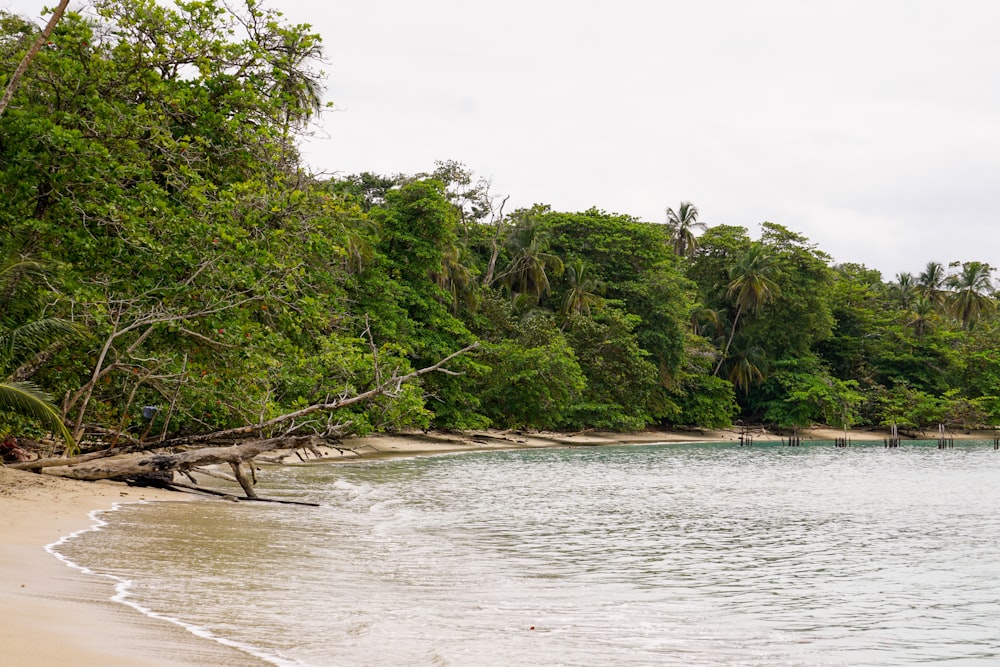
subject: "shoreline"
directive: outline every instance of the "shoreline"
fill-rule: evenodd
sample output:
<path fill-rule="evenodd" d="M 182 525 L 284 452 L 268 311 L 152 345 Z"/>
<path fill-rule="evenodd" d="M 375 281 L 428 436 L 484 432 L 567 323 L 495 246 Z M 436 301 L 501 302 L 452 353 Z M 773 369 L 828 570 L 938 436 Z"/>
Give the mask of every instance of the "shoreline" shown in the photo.
<path fill-rule="evenodd" d="M 370 435 L 343 439 L 339 448 L 319 447 L 321 456 L 308 458 L 291 451 L 283 451 L 275 455 L 258 457 L 259 461 L 284 464 L 303 462 L 353 462 L 398 457 L 424 456 L 468 452 L 565 447 L 658 444 L 686 444 L 740 441 L 740 430 L 730 429 L 669 430 L 648 430 L 639 432 L 619 433 L 589 430 L 577 433 L 535 432 L 496 430 L 457 432 L 436 431 Z M 804 443 L 815 441 L 831 442 L 844 436 L 844 430 L 826 427 L 811 427 L 798 430 L 798 435 Z M 748 429 L 755 443 L 778 443 L 789 437 L 791 431 L 772 431 L 759 426 Z M 880 443 L 890 435 L 887 430 L 858 430 L 847 432 L 847 438 L 856 443 Z M 991 441 L 1000 436 L 1000 431 L 980 430 L 965 432 L 949 432 L 945 435 L 957 441 Z M 900 432 L 900 439 L 904 442 L 937 440 L 938 431 Z"/>
<path fill-rule="evenodd" d="M 82 482 L 0 468 L 0 614 L 5 620 L 0 626 L 0 649 L 5 667 L 33 667 L 39 665 L 72 665 L 76 667 L 254 667 L 268 664 L 248 654 L 196 636 L 177 625 L 147 616 L 114 599 L 116 581 L 101 575 L 89 575 L 70 567 L 47 550 L 61 540 L 95 527 L 94 513 L 112 509 L 115 504 L 161 501 L 186 502 L 190 496 L 165 490 L 129 487 L 116 482 Z"/>
<path fill-rule="evenodd" d="M 6 619 L 0 626 L 0 648 L 9 667 L 30 667 L 41 664 L 68 664 L 81 667 L 251 667 L 269 664 L 245 652 L 196 635 L 180 625 L 141 613 L 132 606 L 114 600 L 115 580 L 74 570 L 46 549 L 81 531 L 96 529 L 96 513 L 112 509 L 117 504 L 140 502 L 190 502 L 201 497 L 158 489 L 132 487 L 116 482 L 85 482 L 0 468 L 0 614 Z M 588 446 L 738 442 L 738 429 L 686 431 L 647 431 L 625 434 L 588 431 L 573 434 L 494 431 L 382 434 L 343 440 L 339 449 L 321 448 L 322 458 L 304 458 L 290 452 L 260 459 L 276 463 L 319 462 L 348 462 L 481 451 Z M 798 431 L 803 441 L 828 440 L 844 436 L 842 429 L 814 428 Z M 884 431 L 849 431 L 849 439 L 874 445 L 888 436 Z M 749 430 L 755 442 L 780 442 L 788 433 L 773 433 L 759 427 Z M 994 431 L 946 434 L 956 440 L 994 440 L 1000 433 Z M 924 431 L 919 439 L 935 440 L 938 433 Z"/>

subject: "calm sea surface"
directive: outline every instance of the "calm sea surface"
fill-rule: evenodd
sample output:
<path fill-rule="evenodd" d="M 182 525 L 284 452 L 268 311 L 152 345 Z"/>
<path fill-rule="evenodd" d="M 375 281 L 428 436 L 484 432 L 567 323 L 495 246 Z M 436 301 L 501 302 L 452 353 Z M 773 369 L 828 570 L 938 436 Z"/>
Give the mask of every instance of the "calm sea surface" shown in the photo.
<path fill-rule="evenodd" d="M 132 603 L 268 657 L 275 665 L 341 666 L 370 665 L 913 665 L 1000 665 L 1000 453 L 987 443 L 961 443 L 953 450 L 908 444 L 892 451 L 880 447 L 687 445 L 585 448 L 483 453 L 344 465 L 267 468 L 261 483 L 262 495 L 320 502 L 320 508 L 205 502 L 128 506 L 102 517 L 110 523 L 57 548 L 83 566 L 128 580 L 126 596 Z"/>

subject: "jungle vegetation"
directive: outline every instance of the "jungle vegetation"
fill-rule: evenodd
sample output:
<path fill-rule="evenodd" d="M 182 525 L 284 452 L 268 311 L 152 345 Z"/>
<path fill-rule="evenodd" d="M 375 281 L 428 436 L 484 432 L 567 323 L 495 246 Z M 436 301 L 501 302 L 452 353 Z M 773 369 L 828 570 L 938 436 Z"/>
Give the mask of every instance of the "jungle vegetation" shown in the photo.
<path fill-rule="evenodd" d="M 569 213 L 541 205 L 509 211 L 487 183 L 459 162 L 444 161 L 422 174 L 316 176 L 301 161 L 296 145 L 322 107 L 321 36 L 250 0 L 238 12 L 220 1 L 95 0 L 87 14 L 66 13 L 23 73 L 0 119 L 0 372 L 0 433 L 37 437 L 50 432 L 74 444 L 157 438 L 237 427 L 369 389 L 388 372 L 406 374 L 478 342 L 443 374 L 429 374 L 363 404 L 282 423 L 275 435 L 325 431 L 335 422 L 359 433 L 416 428 L 639 429 L 650 426 L 723 427 L 737 420 L 778 425 L 970 427 L 1000 424 L 1000 328 L 991 266 L 968 258 L 935 258 L 921 274 L 886 277 L 863 265 L 837 264 L 801 234 L 768 221 L 756 239 L 744 228 L 704 222 L 690 201 L 666 210 L 664 222 L 596 209 Z M 5 85 L 39 34 L 39 27 L 14 15 L 0 14 L 0 84 Z"/>

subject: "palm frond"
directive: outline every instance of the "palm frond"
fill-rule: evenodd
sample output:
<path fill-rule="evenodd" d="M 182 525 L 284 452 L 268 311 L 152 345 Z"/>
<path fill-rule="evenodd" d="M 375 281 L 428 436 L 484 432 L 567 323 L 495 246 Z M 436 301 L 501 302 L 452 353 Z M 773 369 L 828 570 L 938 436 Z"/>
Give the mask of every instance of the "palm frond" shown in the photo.
<path fill-rule="evenodd" d="M 43 265 L 38 261 L 21 256 L 14 253 L 9 253 L 0 263 L 0 291 L 6 290 L 9 287 L 14 284 L 23 276 L 33 274 L 41 274 L 43 271 Z"/>
<path fill-rule="evenodd" d="M 12 411 L 35 420 L 59 434 L 66 442 L 69 448 L 73 448 L 75 444 L 71 435 L 64 423 L 58 410 L 46 393 L 31 382 L 12 382 L 10 383 L 0 383 L 0 409 Z"/>
<path fill-rule="evenodd" d="M 20 354 L 36 351 L 53 342 L 82 337 L 85 332 L 80 326 L 69 321 L 57 318 L 47 318 L 30 322 L 6 331 L 0 331 L 0 362 L 11 360 Z"/>

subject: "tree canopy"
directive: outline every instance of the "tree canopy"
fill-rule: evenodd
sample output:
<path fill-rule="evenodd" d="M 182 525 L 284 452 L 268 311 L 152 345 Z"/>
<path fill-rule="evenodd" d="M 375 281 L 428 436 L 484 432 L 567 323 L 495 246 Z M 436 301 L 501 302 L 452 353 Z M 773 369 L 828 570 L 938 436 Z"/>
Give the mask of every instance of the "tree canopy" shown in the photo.
<path fill-rule="evenodd" d="M 513 211 L 461 162 L 441 162 L 424 174 L 322 176 L 310 173 L 296 149 L 322 104 L 322 41 L 307 25 L 292 25 L 258 3 L 100 0 L 84 13 L 66 12 L 22 74 L 0 119 L 0 218 L 6 261 L 0 279 L 2 355 L 0 435 L 56 433 L 84 447 L 175 438 L 265 423 L 271 436 L 417 428 L 640 429 L 649 426 L 726 426 L 737 418 L 789 426 L 813 423 L 1000 425 L 1000 341 L 992 266 L 973 260 L 930 261 L 923 272 L 887 280 L 868 267 L 836 264 L 804 236 L 770 221 L 755 240 L 743 227 L 703 224 L 692 202 L 668 211 L 667 225 L 598 209 L 566 213 L 542 204 Z M 16 15 L 0 16 L 0 74 L 18 70 L 40 30 Z M 414 381 L 361 402 L 336 401 L 404 376 Z M 465 347 L 444 372 L 412 375 Z M 336 414 L 306 407 L 337 404 Z"/>

